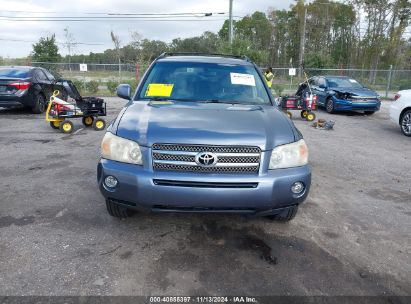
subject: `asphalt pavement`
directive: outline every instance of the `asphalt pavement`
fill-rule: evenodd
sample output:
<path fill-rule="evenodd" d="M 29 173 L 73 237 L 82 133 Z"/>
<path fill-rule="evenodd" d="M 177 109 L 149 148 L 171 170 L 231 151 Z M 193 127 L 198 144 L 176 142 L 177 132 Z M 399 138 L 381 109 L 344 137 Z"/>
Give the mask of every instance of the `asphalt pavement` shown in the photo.
<path fill-rule="evenodd" d="M 283 224 L 260 218 L 249 218 L 234 215 L 138 214 L 128 220 L 119 220 L 108 215 L 96 182 L 96 167 L 99 157 L 99 146 L 104 133 L 81 127 L 81 120 L 75 121 L 76 133 L 68 136 L 50 128 L 42 115 L 35 115 L 23 110 L 0 110 L 0 295 L 280 295 L 411 295 L 411 142 L 388 117 L 388 102 L 384 102 L 381 111 L 371 116 L 346 113 L 330 115 L 319 109 L 317 117 L 335 121 L 334 131 L 315 130 L 295 112 L 293 120 L 303 134 L 310 149 L 310 160 L 313 170 L 312 190 L 293 222 Z M 106 98 L 110 122 L 125 103 L 117 98 Z"/>

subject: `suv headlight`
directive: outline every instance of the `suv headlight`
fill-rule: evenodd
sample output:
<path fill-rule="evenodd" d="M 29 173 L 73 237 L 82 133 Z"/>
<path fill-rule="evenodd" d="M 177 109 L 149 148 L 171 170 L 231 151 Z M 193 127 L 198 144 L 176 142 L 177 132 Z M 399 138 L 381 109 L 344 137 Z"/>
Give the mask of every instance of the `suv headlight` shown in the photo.
<path fill-rule="evenodd" d="M 103 158 L 121 162 L 142 165 L 142 156 L 141 151 L 139 146 L 136 142 L 126 139 L 117 136 L 107 131 L 101 143 L 101 157 Z"/>
<path fill-rule="evenodd" d="M 269 165 L 269 169 L 275 169 L 297 167 L 302 166 L 308 164 L 308 149 L 305 141 L 302 139 L 298 141 L 293 143 L 292 143 L 279 146 L 273 149 L 271 156 Z"/>

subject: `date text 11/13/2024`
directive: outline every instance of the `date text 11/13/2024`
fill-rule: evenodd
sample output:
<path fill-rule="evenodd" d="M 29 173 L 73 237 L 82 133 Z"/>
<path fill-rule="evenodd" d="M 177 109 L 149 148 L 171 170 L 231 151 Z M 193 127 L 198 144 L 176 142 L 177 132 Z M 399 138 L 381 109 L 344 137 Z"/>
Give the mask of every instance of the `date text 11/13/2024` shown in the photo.
<path fill-rule="evenodd" d="M 255 303 L 257 302 L 256 298 L 252 297 L 234 296 L 230 297 L 220 296 L 212 297 L 214 296 L 198 296 L 194 297 L 186 296 L 153 296 L 149 298 L 150 303 Z"/>

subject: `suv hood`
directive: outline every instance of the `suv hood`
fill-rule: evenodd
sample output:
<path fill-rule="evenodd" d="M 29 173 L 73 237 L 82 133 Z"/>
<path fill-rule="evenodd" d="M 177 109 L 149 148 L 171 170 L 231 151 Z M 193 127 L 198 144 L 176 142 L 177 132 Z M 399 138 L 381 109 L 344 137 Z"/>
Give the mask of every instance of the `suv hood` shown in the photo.
<path fill-rule="evenodd" d="M 136 141 L 141 145 L 149 147 L 156 143 L 198 144 L 211 145 L 238 145 L 257 146 L 264 150 L 270 150 L 277 146 L 295 141 L 298 134 L 293 124 L 274 106 L 216 104 L 189 102 L 159 102 L 135 101 L 127 107 L 119 121 L 116 134 L 121 137 Z"/>

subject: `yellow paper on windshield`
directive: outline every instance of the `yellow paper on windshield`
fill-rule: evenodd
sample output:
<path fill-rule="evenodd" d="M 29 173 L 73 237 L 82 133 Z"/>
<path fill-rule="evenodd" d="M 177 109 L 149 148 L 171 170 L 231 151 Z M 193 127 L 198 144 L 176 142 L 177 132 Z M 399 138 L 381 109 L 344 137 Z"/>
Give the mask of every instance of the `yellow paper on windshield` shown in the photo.
<path fill-rule="evenodd" d="M 148 85 L 148 87 L 145 96 L 150 97 L 170 97 L 174 86 L 174 84 L 164 84 L 156 83 L 152 83 Z"/>

